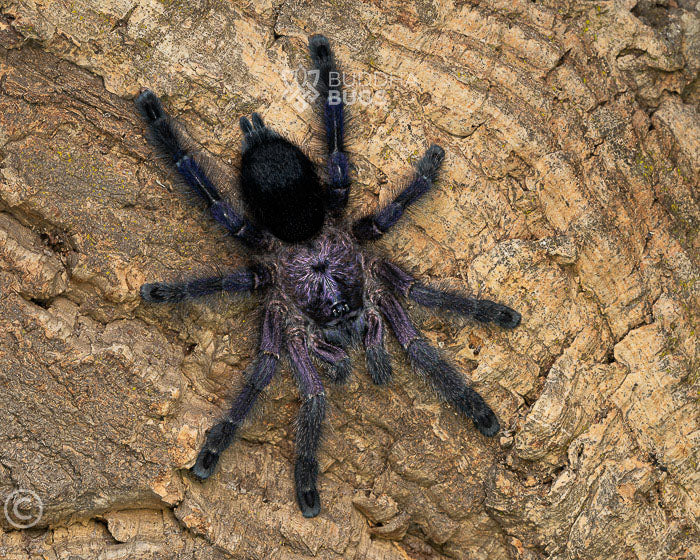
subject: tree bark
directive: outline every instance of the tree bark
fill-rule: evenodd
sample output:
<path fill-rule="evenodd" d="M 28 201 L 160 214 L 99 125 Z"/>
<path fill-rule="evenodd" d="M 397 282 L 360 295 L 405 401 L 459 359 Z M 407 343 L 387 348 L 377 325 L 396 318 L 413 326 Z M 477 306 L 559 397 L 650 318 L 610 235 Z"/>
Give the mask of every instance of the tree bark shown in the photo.
<path fill-rule="evenodd" d="M 29 529 L 0 516 L 0 558 L 217 559 L 619 559 L 659 560 L 700 557 L 699 393 L 700 195 L 700 14 L 691 0 L 381 2 L 113 0 L 0 0 L 0 449 L 0 499 L 12 508 L 12 491 L 32 490 L 44 506 L 40 520 Z M 417 276 L 509 305 L 523 314 L 522 325 L 511 331 L 460 321 L 447 315 L 409 310 L 418 325 L 460 368 L 501 419 L 502 433 L 488 440 L 430 391 L 391 340 L 395 379 L 387 388 L 372 385 L 359 352 L 349 384 L 328 387 L 327 428 L 321 451 L 321 516 L 304 520 L 297 508 L 293 489 L 294 422 L 299 400 L 286 364 L 210 481 L 199 483 L 188 474 L 206 432 L 223 413 L 254 353 L 261 311 L 258 299 L 218 298 L 175 306 L 146 305 L 139 299 L 139 285 L 246 265 L 246 254 L 191 202 L 146 141 L 132 98 L 148 86 L 216 163 L 220 182 L 235 205 L 241 116 L 258 110 L 270 126 L 300 143 L 321 163 L 322 155 L 310 94 L 306 40 L 313 32 L 327 35 L 345 72 L 354 174 L 349 213 L 355 218 L 388 202 L 410 174 L 411 163 L 433 142 L 447 154 L 438 186 L 377 245 Z"/>

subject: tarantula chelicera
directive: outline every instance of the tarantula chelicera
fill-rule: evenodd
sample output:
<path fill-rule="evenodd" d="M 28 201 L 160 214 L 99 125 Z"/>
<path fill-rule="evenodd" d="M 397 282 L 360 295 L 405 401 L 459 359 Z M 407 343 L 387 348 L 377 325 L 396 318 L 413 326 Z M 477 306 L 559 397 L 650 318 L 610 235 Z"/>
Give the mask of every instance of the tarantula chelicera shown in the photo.
<path fill-rule="evenodd" d="M 242 216 L 225 201 L 204 170 L 203 159 L 194 154 L 154 93 L 145 89 L 136 100 L 136 106 L 148 125 L 150 142 L 173 164 L 183 182 L 205 201 L 214 219 L 256 254 L 249 266 L 222 276 L 203 278 L 181 283 L 151 283 L 142 285 L 140 293 L 146 302 L 177 302 L 218 292 L 263 292 L 263 308 L 259 352 L 227 415 L 211 429 L 191 471 L 201 481 L 211 476 L 222 452 L 230 445 L 236 432 L 263 389 L 270 383 L 283 352 L 288 356 L 302 399 L 297 423 L 295 475 L 296 497 L 303 516 L 312 518 L 320 512 L 317 453 L 326 407 L 325 391 L 314 362 L 325 363 L 324 371 L 335 382 L 344 382 L 351 370 L 347 347 L 361 341 L 366 349 L 366 367 L 375 385 L 387 384 L 392 377 L 391 362 L 383 342 L 386 320 L 413 365 L 443 397 L 474 422 L 477 429 L 486 436 L 493 436 L 499 431 L 499 420 L 482 398 L 416 329 L 398 298 L 409 298 L 426 307 L 447 309 L 484 323 L 491 322 L 508 329 L 520 324 L 521 315 L 505 305 L 434 288 L 420 282 L 396 264 L 374 254 L 361 245 L 386 233 L 412 204 L 432 187 L 445 152 L 433 144 L 418 162 L 412 180 L 388 206 L 347 226 L 341 214 L 348 200 L 350 166 L 344 143 L 345 119 L 337 68 L 328 40 L 319 34 L 309 38 L 310 55 L 318 74 L 319 109 L 325 129 L 327 156 L 327 185 L 321 181 L 313 163 L 298 146 L 266 127 L 258 113 L 239 121 L 244 135 L 240 175 L 240 192 L 251 219 Z"/>

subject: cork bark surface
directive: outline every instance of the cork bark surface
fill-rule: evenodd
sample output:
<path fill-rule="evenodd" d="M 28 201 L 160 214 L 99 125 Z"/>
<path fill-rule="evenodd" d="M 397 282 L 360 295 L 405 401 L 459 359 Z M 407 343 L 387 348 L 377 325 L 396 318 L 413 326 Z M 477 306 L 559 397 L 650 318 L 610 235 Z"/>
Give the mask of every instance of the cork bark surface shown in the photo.
<path fill-rule="evenodd" d="M 0 499 L 19 489 L 33 490 L 43 503 L 42 519 L 30 529 L 18 529 L 0 515 L 1 559 L 383 559 L 663 560 L 700 558 L 700 363 L 699 358 L 700 228 L 700 6 L 692 0 L 451 1 L 364 1 L 0 0 Z M 188 277 L 244 265 L 247 254 L 184 196 L 166 165 L 154 157 L 132 103 L 142 86 L 152 88 L 216 164 L 225 192 L 238 204 L 235 182 L 241 139 L 238 118 L 258 110 L 269 125 L 304 145 L 321 162 L 313 110 L 304 100 L 307 36 L 318 31 L 328 35 L 347 75 L 365 77 L 349 88 L 365 96 L 350 107 L 354 179 L 349 214 L 356 217 L 388 202 L 403 184 L 413 162 L 432 141 L 446 148 L 444 171 L 435 189 L 378 245 L 418 276 L 507 304 L 523 313 L 522 326 L 510 332 L 409 308 L 425 335 L 451 357 L 501 418 L 502 433 L 489 440 L 433 394 L 411 370 L 393 339 L 395 381 L 383 389 L 371 384 L 360 352 L 349 384 L 328 387 L 330 409 L 321 456 L 322 514 L 305 520 L 295 504 L 292 471 L 296 388 L 285 364 L 237 442 L 223 455 L 218 473 L 202 485 L 187 474 L 207 430 L 224 410 L 255 350 L 259 317 L 256 299 L 218 297 L 177 306 L 143 305 L 137 294 L 142 282 Z"/>

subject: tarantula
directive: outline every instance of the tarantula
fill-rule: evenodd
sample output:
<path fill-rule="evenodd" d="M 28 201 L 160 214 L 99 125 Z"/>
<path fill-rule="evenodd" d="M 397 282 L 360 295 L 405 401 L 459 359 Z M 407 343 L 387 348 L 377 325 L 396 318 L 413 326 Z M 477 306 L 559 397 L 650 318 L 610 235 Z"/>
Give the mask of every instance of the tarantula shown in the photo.
<path fill-rule="evenodd" d="M 471 419 L 484 436 L 494 436 L 501 426 L 486 402 L 416 329 L 397 298 L 408 298 L 430 308 L 444 308 L 484 323 L 491 322 L 507 329 L 520 324 L 521 314 L 505 305 L 434 288 L 420 282 L 396 264 L 374 254 L 359 244 L 379 238 L 390 229 L 410 206 L 431 188 L 445 154 L 442 148 L 433 144 L 418 162 L 412 180 L 386 208 L 356 221 L 348 228 L 342 216 L 350 186 L 350 167 L 345 146 L 345 113 L 335 60 L 327 38 L 318 34 L 309 38 L 310 55 L 318 75 L 319 109 L 325 129 L 327 184 L 322 183 L 312 161 L 300 148 L 266 126 L 258 113 L 239 119 L 244 136 L 240 172 L 240 192 L 252 220 L 239 214 L 227 203 L 205 172 L 205 161 L 191 149 L 153 91 L 145 90 L 136 98 L 136 105 L 148 127 L 150 143 L 173 164 L 183 182 L 205 201 L 214 219 L 256 254 L 250 265 L 225 275 L 177 283 L 147 283 L 140 288 L 141 297 L 148 302 L 177 302 L 218 292 L 263 292 L 263 316 L 258 355 L 227 415 L 209 431 L 191 472 L 201 481 L 211 476 L 223 451 L 230 445 L 236 432 L 259 395 L 270 382 L 284 352 L 288 357 L 302 398 L 296 430 L 295 487 L 299 508 L 305 517 L 315 517 L 320 511 L 317 452 L 326 408 L 325 392 L 314 359 L 325 364 L 324 371 L 333 382 L 342 383 L 352 371 L 347 348 L 360 340 L 366 349 L 366 369 L 376 385 L 389 383 L 393 370 L 383 341 L 386 320 L 413 365 L 442 397 Z"/>

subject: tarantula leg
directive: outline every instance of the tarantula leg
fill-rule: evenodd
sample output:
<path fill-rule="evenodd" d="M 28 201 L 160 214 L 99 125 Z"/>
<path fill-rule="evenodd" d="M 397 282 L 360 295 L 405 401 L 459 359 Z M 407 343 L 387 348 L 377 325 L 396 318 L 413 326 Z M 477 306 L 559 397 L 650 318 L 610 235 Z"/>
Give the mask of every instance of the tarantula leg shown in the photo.
<path fill-rule="evenodd" d="M 327 194 L 327 203 L 329 208 L 334 211 L 341 211 L 347 204 L 350 184 L 349 173 L 349 162 L 344 148 L 345 116 L 341 78 L 328 39 L 322 35 L 314 35 L 309 38 L 309 50 L 315 69 L 320 73 L 317 85 L 326 135 L 327 161 L 329 177 L 329 190 Z"/>
<path fill-rule="evenodd" d="M 233 292 L 253 291 L 267 286 L 270 281 L 270 272 L 262 266 L 255 266 L 242 269 L 227 275 L 197 279 L 180 283 L 172 283 L 160 282 L 143 284 L 140 289 L 140 294 L 143 300 L 152 303 L 172 303 L 190 299 L 193 299 L 220 292 Z"/>
<path fill-rule="evenodd" d="M 332 380 L 336 383 L 340 384 L 345 382 L 349 376 L 351 371 L 351 361 L 346 351 L 342 348 L 331 344 L 323 340 L 319 337 L 313 337 L 310 342 L 311 351 L 317 357 L 328 365 L 330 370 Z"/>
<path fill-rule="evenodd" d="M 376 239 L 380 237 L 394 225 L 401 218 L 408 206 L 417 200 L 431 188 L 437 176 L 438 171 L 444 158 L 444 150 L 436 145 L 432 145 L 418 162 L 416 167 L 416 171 L 412 180 L 406 188 L 401 191 L 391 204 L 375 214 L 361 218 L 353 223 L 352 230 L 357 239 L 362 241 Z"/>
<path fill-rule="evenodd" d="M 494 436 L 500 428 L 499 422 L 493 412 L 480 395 L 467 384 L 460 373 L 439 355 L 438 351 L 423 338 L 412 323 L 400 303 L 390 293 L 383 293 L 379 298 L 378 304 L 382 313 L 386 318 L 400 343 L 404 348 L 413 366 L 424 375 L 441 397 L 452 404 L 464 414 L 471 418 L 479 431 L 486 436 Z"/>
<path fill-rule="evenodd" d="M 326 406 L 326 397 L 321 381 L 311 361 L 305 340 L 302 335 L 293 335 L 288 339 L 287 346 L 293 370 L 303 399 L 298 416 L 296 438 L 295 486 L 298 505 L 304 517 L 315 517 L 320 511 L 320 498 L 317 488 L 318 467 L 317 454 Z"/>
<path fill-rule="evenodd" d="M 368 372 L 374 383 L 378 385 L 382 385 L 386 384 L 391 380 L 392 374 L 392 370 L 390 356 L 383 345 L 384 325 L 380 316 L 375 310 L 368 310 L 366 313 L 366 322 L 367 326 L 364 338 L 364 344 L 366 351 L 366 364 Z"/>
<path fill-rule="evenodd" d="M 228 229 L 231 234 L 249 246 L 260 249 L 267 248 L 270 241 L 267 235 L 234 211 L 222 198 L 221 194 L 207 175 L 200 162 L 203 156 L 194 153 L 188 146 L 175 123 L 164 110 L 158 97 L 151 91 L 146 89 L 136 99 L 135 104 L 149 129 L 148 140 L 163 155 L 167 157 L 184 182 L 207 203 L 215 220 Z"/>
<path fill-rule="evenodd" d="M 282 336 L 281 315 L 276 308 L 267 308 L 264 317 L 261 336 L 260 349 L 254 365 L 251 371 L 247 376 L 243 387 L 235 399 L 226 417 L 211 429 L 191 471 L 200 480 L 206 479 L 212 475 L 222 452 L 231 444 L 237 430 L 253 406 L 259 394 L 270 382 L 274 374 L 278 362 Z"/>
<path fill-rule="evenodd" d="M 453 291 L 441 290 L 428 286 L 417 281 L 409 274 L 395 264 L 385 260 L 380 266 L 378 272 L 380 277 L 386 281 L 395 291 L 411 299 L 424 306 L 432 308 L 442 308 L 476 320 L 483 323 L 493 322 L 504 328 L 515 328 L 520 324 L 521 314 L 509 307 L 489 300 L 469 298 Z"/>

